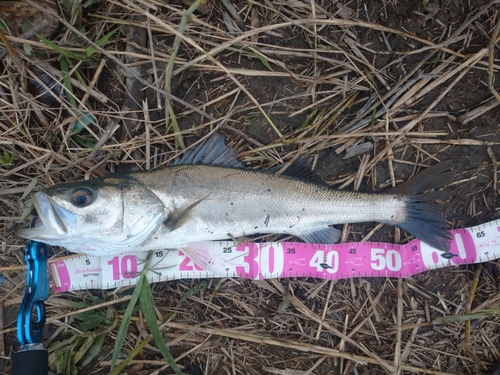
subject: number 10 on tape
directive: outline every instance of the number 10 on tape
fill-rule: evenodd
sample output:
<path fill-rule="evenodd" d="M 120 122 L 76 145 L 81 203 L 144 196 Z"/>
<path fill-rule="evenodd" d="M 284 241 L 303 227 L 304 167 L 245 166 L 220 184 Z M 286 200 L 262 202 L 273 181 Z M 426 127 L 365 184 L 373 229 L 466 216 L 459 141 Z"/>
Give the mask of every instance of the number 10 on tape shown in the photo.
<path fill-rule="evenodd" d="M 112 267 L 113 281 L 119 281 L 122 277 L 126 279 L 131 279 L 136 277 L 138 272 L 138 268 L 137 259 L 134 255 L 126 255 L 122 257 L 116 256 L 106 263 Z"/>

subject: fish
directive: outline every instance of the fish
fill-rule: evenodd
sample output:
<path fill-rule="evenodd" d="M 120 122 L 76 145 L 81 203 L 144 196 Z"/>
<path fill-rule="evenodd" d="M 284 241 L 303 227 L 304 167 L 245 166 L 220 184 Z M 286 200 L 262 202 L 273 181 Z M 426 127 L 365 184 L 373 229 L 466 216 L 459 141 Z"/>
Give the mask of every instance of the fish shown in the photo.
<path fill-rule="evenodd" d="M 339 240 L 341 232 L 332 225 L 365 222 L 379 222 L 401 228 L 436 249 L 448 251 L 451 237 L 441 213 L 441 206 L 436 200 L 445 199 L 448 193 L 440 188 L 452 182 L 454 174 L 448 162 L 441 162 L 424 170 L 405 182 L 386 192 L 373 193 L 339 190 L 330 187 L 312 172 L 305 158 L 300 158 L 281 173 L 282 166 L 257 170 L 244 167 L 231 148 L 227 147 L 221 134 L 215 133 L 196 147 L 191 148 L 169 166 L 149 171 L 118 173 L 85 181 L 62 183 L 30 194 L 38 216 L 32 227 L 19 227 L 14 231 L 20 237 L 62 247 L 74 253 L 100 256 L 159 249 L 178 249 L 193 243 L 208 241 L 241 238 L 257 234 L 282 234 L 293 235 L 308 243 L 333 244 Z"/>

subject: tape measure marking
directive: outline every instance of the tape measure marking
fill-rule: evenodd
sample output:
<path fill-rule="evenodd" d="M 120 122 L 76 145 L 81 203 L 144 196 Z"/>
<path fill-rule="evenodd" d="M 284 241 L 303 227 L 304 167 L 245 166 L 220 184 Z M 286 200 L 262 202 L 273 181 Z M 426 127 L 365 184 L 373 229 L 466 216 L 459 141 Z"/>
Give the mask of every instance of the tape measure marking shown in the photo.
<path fill-rule="evenodd" d="M 310 277 L 332 280 L 359 277 L 382 277 L 405 278 L 428 270 L 466 264 L 478 263 L 500 258 L 500 221 L 495 220 L 478 226 L 450 231 L 453 238 L 448 253 L 433 248 L 417 239 L 403 245 L 374 242 L 327 244 L 312 244 L 288 242 L 266 243 L 248 243 L 236 245 L 229 241 L 207 242 L 190 245 L 190 250 L 210 265 L 210 270 L 205 270 L 197 264 L 180 250 L 158 250 L 154 252 L 150 270 L 147 275 L 151 283 L 179 279 L 226 277 L 237 277 L 256 280 L 273 278 Z M 136 252 L 126 254 L 100 257 L 92 256 L 85 256 L 52 262 L 49 267 L 54 290 L 58 293 L 72 290 L 93 289 L 108 289 L 136 284 L 148 252 Z"/>

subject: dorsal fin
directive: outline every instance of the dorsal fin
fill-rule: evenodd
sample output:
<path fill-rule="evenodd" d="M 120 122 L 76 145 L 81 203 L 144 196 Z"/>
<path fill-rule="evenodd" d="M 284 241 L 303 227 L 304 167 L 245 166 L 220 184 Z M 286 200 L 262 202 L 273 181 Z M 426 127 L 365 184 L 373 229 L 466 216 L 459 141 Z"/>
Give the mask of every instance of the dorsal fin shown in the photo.
<path fill-rule="evenodd" d="M 312 171 L 307 159 L 304 155 L 301 155 L 282 172 L 281 175 L 303 180 L 309 182 L 310 182 L 327 186 L 326 184 L 316 173 Z M 271 173 L 277 173 L 288 163 L 284 163 L 274 167 L 266 169 L 265 171 Z"/>
<path fill-rule="evenodd" d="M 241 162 L 236 159 L 236 155 L 232 149 L 227 147 L 221 135 L 216 132 L 198 145 L 190 149 L 181 157 L 174 160 L 171 166 L 184 165 L 203 164 L 216 165 L 237 168 L 245 168 Z M 326 186 L 325 182 L 315 173 L 311 169 L 306 157 L 301 155 L 280 174 L 286 176 Z M 284 163 L 271 168 L 263 169 L 262 171 L 275 174 L 281 170 L 287 163 Z"/>
<path fill-rule="evenodd" d="M 224 140 L 219 133 L 216 132 L 197 146 L 190 149 L 181 157 L 176 159 L 172 164 L 173 166 L 180 165 L 206 164 L 223 166 L 237 168 L 244 168 L 240 161 L 236 160 L 236 155 L 232 149 L 226 146 Z"/>

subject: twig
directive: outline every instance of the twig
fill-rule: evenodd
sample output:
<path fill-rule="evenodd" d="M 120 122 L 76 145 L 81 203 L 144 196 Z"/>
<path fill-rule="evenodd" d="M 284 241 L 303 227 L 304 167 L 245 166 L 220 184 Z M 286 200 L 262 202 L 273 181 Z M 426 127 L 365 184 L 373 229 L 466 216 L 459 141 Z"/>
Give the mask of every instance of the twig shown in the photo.
<path fill-rule="evenodd" d="M 394 366 L 396 370 L 397 375 L 401 374 L 402 369 L 401 368 L 402 359 L 401 356 L 401 347 L 402 333 L 401 328 L 403 312 L 403 292 L 402 294 L 403 283 L 402 279 L 397 279 L 397 300 L 396 323 L 396 338 L 394 354 Z"/>
<path fill-rule="evenodd" d="M 489 155 L 492 160 L 493 168 L 493 189 L 495 193 L 495 194 L 499 194 L 497 187 L 498 183 L 498 169 L 499 163 L 496 158 L 490 146 L 488 146 L 487 150 Z"/>
<path fill-rule="evenodd" d="M 471 308 L 472 310 L 472 305 L 479 281 L 479 278 L 481 273 L 482 267 L 480 263 L 479 265 L 477 265 L 470 291 L 467 299 L 466 308 L 465 310 L 466 314 L 470 314 Z M 470 324 L 471 320 L 466 320 L 465 325 L 465 336 L 464 340 L 466 344 L 470 344 L 470 328 L 471 330 Z"/>
<path fill-rule="evenodd" d="M 331 280 L 329 284 L 328 294 L 327 295 L 321 318 L 323 320 L 325 319 L 326 313 L 328 309 L 329 305 L 330 298 L 332 293 L 333 287 L 335 283 L 335 280 Z M 319 324 L 316 335 L 315 340 L 317 341 L 319 338 L 322 330 L 322 326 L 323 325 Z"/>
<path fill-rule="evenodd" d="M 488 87 L 496 99 L 500 102 L 500 95 L 494 87 L 494 73 L 493 69 L 494 65 L 494 53 L 495 47 L 498 41 L 498 35 L 500 31 L 500 17 L 496 24 L 491 38 L 488 47 L 488 57 L 489 55 L 488 64 L 489 73 L 488 80 Z"/>

